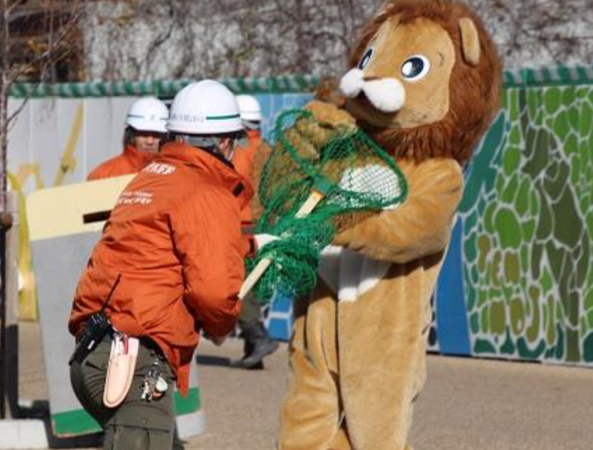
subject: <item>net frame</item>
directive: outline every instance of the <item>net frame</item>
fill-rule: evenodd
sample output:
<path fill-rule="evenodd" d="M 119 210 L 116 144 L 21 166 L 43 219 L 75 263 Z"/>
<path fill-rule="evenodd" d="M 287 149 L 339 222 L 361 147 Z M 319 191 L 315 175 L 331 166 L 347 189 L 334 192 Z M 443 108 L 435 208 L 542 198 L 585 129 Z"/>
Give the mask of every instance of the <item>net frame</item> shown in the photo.
<path fill-rule="evenodd" d="M 257 286 L 258 299 L 266 299 L 277 295 L 278 291 L 274 286 L 275 282 L 286 278 L 287 261 L 291 258 L 308 270 L 295 271 L 295 277 L 306 283 L 293 282 L 294 286 L 287 295 L 304 295 L 314 286 L 320 253 L 332 240 L 337 232 L 348 227 L 381 209 L 391 209 L 404 202 L 408 194 L 408 184 L 405 176 L 392 157 L 361 130 L 346 126 L 328 126 L 316 120 L 312 112 L 304 110 L 287 110 L 278 117 L 275 127 L 276 146 L 263 167 L 258 192 L 264 210 L 256 227 L 257 232 L 277 235 L 282 238 L 269 244 L 248 264 L 248 268 L 254 268 L 243 287 L 251 278 L 262 277 Z M 374 184 L 373 175 L 390 174 L 390 182 L 394 187 L 388 195 L 379 195 L 380 190 L 347 189 L 357 185 L 354 173 L 365 173 L 364 184 Z M 344 180 L 347 173 L 351 177 L 350 184 Z M 307 204 L 312 202 L 312 208 L 307 208 Z M 301 213 L 303 208 L 308 210 L 305 214 Z M 246 294 L 242 288 L 242 298 Z"/>

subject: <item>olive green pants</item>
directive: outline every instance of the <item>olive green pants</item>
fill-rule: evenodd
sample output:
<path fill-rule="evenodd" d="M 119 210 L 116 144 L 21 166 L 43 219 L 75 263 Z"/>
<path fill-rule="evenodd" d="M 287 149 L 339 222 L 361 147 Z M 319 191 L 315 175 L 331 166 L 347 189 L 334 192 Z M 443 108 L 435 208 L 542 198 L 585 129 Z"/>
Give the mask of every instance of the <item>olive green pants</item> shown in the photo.
<path fill-rule="evenodd" d="M 124 402 L 116 408 L 106 408 L 102 401 L 107 368 L 111 345 L 111 339 L 108 335 L 97 348 L 80 363 L 74 361 L 71 366 L 71 383 L 76 395 L 83 406 L 100 424 L 104 430 L 104 450 L 160 450 L 183 449 L 182 444 L 175 438 L 175 419 L 173 399 L 174 383 L 174 376 L 168 364 L 158 350 L 147 347 L 141 342 L 132 385 Z M 144 377 L 154 361 L 158 361 L 162 371 L 162 375 L 168 383 L 168 388 L 163 396 L 150 402 L 141 399 L 144 383 Z"/>

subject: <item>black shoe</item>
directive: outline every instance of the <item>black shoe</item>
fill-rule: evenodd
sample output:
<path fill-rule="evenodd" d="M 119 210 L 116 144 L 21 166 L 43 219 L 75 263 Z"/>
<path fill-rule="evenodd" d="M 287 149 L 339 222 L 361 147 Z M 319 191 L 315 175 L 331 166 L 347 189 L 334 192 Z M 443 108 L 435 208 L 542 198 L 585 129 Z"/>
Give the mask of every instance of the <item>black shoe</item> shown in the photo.
<path fill-rule="evenodd" d="M 244 339 L 243 357 L 239 360 L 235 360 L 230 363 L 232 367 L 243 368 L 249 370 L 261 370 L 265 369 L 263 361 L 260 362 L 250 367 L 243 367 L 243 359 L 244 359 L 251 355 L 254 349 L 254 343 L 244 338 L 244 334 L 240 332 L 239 337 Z"/>
<path fill-rule="evenodd" d="M 249 367 L 241 367 L 239 368 L 244 368 L 247 370 L 264 370 L 265 368 L 263 360 Z"/>
<path fill-rule="evenodd" d="M 240 367 L 248 369 L 252 369 L 261 364 L 263 369 L 263 359 L 277 350 L 279 346 L 278 342 L 277 342 L 269 338 L 265 340 L 261 340 L 257 343 L 255 345 L 253 352 L 249 355 L 240 360 L 240 364 L 236 367 Z"/>
<path fill-rule="evenodd" d="M 259 323 L 244 330 L 241 334 L 245 341 L 245 345 L 244 349 L 245 353 L 242 359 L 231 362 L 231 366 L 239 368 L 250 369 L 263 369 L 263 359 L 278 349 L 279 345 L 275 340 L 271 339 L 263 324 Z"/>

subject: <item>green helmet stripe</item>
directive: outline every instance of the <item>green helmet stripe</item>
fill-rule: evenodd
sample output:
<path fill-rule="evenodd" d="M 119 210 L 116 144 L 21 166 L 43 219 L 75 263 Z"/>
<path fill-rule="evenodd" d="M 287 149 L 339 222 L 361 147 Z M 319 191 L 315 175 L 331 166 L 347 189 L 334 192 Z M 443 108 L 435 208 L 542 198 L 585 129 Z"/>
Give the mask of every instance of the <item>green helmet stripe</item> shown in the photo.
<path fill-rule="evenodd" d="M 240 114 L 233 114 L 235 115 L 231 115 L 213 116 L 206 116 L 206 120 L 224 120 L 238 118 L 240 117 Z"/>

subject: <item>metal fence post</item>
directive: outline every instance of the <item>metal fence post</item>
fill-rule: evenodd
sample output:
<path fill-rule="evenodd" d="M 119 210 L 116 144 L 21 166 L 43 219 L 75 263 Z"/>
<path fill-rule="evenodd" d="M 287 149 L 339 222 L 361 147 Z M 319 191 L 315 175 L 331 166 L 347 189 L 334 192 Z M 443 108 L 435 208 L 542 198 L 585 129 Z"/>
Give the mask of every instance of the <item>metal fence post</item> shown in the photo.
<path fill-rule="evenodd" d="M 8 191 L 7 196 L 7 212 L 10 217 L 5 217 L 6 224 L 3 238 L 4 258 L 2 265 L 3 272 L 2 277 L 2 327 L 0 349 L 2 362 L 1 367 L 2 372 L 1 377 L 0 399 L 2 403 L 0 410 L 1 418 L 15 418 L 19 416 L 18 397 L 18 271 L 18 252 L 19 230 L 18 196 L 16 192 Z"/>

